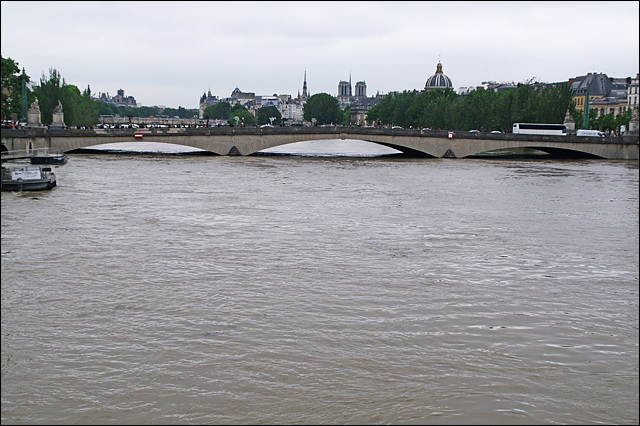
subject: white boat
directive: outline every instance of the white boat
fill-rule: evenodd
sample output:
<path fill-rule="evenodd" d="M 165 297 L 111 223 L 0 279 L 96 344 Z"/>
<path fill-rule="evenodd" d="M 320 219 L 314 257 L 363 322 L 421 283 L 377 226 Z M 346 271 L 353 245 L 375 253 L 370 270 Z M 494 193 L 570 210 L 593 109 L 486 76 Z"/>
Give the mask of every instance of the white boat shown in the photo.
<path fill-rule="evenodd" d="M 31 191 L 48 190 L 56 186 L 56 178 L 55 174 L 50 167 L 30 166 L 18 166 L 6 167 L 2 166 L 1 191 Z"/>

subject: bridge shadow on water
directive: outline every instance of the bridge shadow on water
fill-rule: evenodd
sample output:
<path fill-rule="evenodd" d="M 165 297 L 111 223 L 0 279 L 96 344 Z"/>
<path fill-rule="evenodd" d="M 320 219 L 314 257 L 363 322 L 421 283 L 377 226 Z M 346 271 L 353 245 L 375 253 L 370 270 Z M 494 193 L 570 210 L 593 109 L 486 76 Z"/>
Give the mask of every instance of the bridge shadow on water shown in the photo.
<path fill-rule="evenodd" d="M 419 151 L 409 150 L 403 152 L 372 143 L 362 142 L 366 145 L 341 149 L 337 147 L 317 146 L 317 141 L 310 142 L 299 142 L 281 146 L 275 149 L 268 149 L 248 155 L 250 157 L 320 157 L 382 159 L 434 159 L 438 158 Z M 220 155 L 209 151 L 195 149 L 180 145 L 160 143 L 148 143 L 142 148 L 140 144 L 122 143 L 114 143 L 88 148 L 76 149 L 68 153 L 73 154 L 110 155 L 124 155 L 128 156 L 145 155 L 204 157 L 219 157 Z M 463 157 L 469 159 L 503 159 L 507 160 L 518 159 L 593 159 L 598 157 L 583 153 L 573 151 L 559 150 L 549 152 L 528 148 L 520 148 L 516 149 L 505 149 Z M 454 155 L 447 158 L 456 158 Z"/>

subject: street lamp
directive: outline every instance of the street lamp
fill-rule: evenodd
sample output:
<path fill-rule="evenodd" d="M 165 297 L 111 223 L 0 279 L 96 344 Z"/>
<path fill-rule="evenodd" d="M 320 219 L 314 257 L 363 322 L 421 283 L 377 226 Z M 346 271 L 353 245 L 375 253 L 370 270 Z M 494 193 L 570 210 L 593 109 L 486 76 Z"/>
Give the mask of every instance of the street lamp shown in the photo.
<path fill-rule="evenodd" d="M 24 67 L 23 66 L 22 75 L 22 117 L 21 122 L 27 122 L 27 103 L 26 82 L 26 76 Z"/>

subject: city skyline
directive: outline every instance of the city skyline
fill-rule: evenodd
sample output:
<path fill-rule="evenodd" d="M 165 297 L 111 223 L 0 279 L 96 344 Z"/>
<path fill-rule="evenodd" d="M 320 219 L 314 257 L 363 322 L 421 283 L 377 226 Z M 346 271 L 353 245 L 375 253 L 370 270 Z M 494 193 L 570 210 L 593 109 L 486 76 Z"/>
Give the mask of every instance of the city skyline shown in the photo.
<path fill-rule="evenodd" d="M 2 1 L 2 57 L 14 59 L 36 83 L 54 67 L 67 82 L 83 90 L 89 85 L 93 93 L 116 93 L 119 88 L 135 98 L 139 105 L 196 108 L 200 97 L 210 89 L 213 94 L 225 99 L 236 88 L 259 95 L 288 94 L 294 97 L 301 91 L 305 72 L 310 94 L 324 92 L 336 96 L 340 80 L 366 81 L 367 96 L 405 90 L 421 90 L 440 61 L 455 90 L 488 81 L 523 82 L 532 79 L 543 82 L 556 82 L 593 72 L 617 78 L 634 77 L 638 71 L 638 2 L 553 2 L 374 2 L 364 7 L 358 2 L 244 2 L 216 3 L 194 2 L 160 3 L 152 9 L 144 2 L 28 2 Z M 616 19 L 615 32 L 603 37 L 600 18 L 604 12 Z"/>

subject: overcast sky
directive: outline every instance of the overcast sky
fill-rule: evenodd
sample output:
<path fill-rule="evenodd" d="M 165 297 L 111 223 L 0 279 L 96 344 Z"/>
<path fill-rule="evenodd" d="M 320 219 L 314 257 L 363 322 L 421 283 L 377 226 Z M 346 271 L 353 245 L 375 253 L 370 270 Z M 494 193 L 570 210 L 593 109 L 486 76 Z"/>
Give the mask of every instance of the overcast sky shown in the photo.
<path fill-rule="evenodd" d="M 1 57 L 14 59 L 36 83 L 54 67 L 67 82 L 83 90 L 89 85 L 93 93 L 104 92 L 114 96 L 120 88 L 140 105 L 197 108 L 200 96 L 210 89 L 213 95 L 227 98 L 235 88 L 258 95 L 287 94 L 295 96 L 302 91 L 305 70 L 310 94 L 324 92 L 336 96 L 340 80 L 366 81 L 368 96 L 395 91 L 422 89 L 440 60 L 445 74 L 451 78 L 455 90 L 487 81 L 523 82 L 532 79 L 543 82 L 556 82 L 592 72 L 602 72 L 611 77 L 634 77 L 639 70 L 639 2 L 588 1 L 582 2 L 240 2 L 145 2 L 37 2 L 1 1 Z"/>

